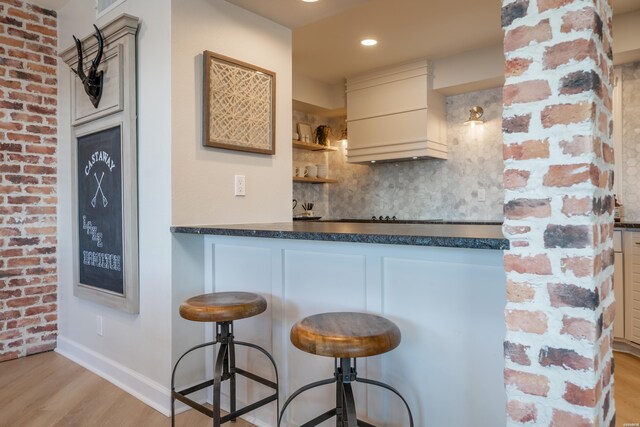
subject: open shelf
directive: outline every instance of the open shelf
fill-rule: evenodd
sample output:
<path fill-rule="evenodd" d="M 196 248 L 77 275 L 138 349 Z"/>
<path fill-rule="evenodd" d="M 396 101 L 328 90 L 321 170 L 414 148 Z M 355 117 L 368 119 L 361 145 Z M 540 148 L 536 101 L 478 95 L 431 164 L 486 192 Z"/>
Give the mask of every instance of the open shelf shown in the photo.
<path fill-rule="evenodd" d="M 304 142 L 295 140 L 292 140 L 292 144 L 294 148 L 298 148 L 313 151 L 338 151 L 338 147 L 328 146 L 324 146 L 319 144 L 313 143 Z"/>
<path fill-rule="evenodd" d="M 293 177 L 293 181 L 296 182 L 301 182 L 317 184 L 324 183 L 337 183 L 338 181 L 337 179 L 325 178 L 319 178 L 297 177 Z"/>

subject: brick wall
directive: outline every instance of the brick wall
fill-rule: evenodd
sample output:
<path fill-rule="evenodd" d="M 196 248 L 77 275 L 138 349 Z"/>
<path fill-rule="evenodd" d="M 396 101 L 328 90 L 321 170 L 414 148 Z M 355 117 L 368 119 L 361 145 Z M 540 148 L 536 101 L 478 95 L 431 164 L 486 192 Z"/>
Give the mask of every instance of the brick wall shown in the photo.
<path fill-rule="evenodd" d="M 613 399 L 612 323 L 615 311 L 612 289 L 613 257 L 612 241 L 613 231 L 612 200 L 613 162 L 611 107 L 611 4 L 606 0 L 503 0 L 504 51 L 506 56 L 503 119 L 505 174 L 505 215 L 504 232 L 511 242 L 511 249 L 504 254 L 508 299 L 505 313 L 507 332 L 505 343 L 505 383 L 507 394 L 508 425 L 571 426 L 613 426 L 615 422 Z"/>
<path fill-rule="evenodd" d="M 56 218 L 57 140 L 57 81 L 56 76 L 57 54 L 57 13 L 17 0 L 0 0 L 0 251 L 0 362 L 55 348 L 57 332 Z"/>

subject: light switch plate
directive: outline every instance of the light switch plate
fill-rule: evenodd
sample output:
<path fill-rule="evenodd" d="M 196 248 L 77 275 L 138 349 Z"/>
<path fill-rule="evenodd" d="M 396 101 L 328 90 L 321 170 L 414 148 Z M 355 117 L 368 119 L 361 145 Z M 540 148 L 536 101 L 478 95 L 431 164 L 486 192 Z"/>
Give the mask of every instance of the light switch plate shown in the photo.
<path fill-rule="evenodd" d="M 245 196 L 246 194 L 246 183 L 245 176 L 243 175 L 235 175 L 234 178 L 234 192 L 235 196 Z"/>
<path fill-rule="evenodd" d="M 103 318 L 101 315 L 97 315 L 96 318 L 96 331 L 97 335 L 102 336 L 103 336 L 104 331 L 103 326 Z"/>

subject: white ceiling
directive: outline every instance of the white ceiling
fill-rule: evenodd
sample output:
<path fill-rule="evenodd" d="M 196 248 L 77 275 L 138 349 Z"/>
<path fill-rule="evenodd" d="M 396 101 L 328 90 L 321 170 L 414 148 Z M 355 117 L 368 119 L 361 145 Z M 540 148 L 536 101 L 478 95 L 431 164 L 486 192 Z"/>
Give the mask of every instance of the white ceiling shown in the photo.
<path fill-rule="evenodd" d="M 54 10 L 58 10 L 62 8 L 70 0 L 31 0 L 31 3 L 47 9 Z"/>
<path fill-rule="evenodd" d="M 308 24 L 339 13 L 355 6 L 363 4 L 371 0 L 322 0 L 315 3 L 307 3 L 297 0 L 226 0 L 241 7 L 268 18 L 273 21 L 292 29 L 298 27 L 304 26 Z"/>
<path fill-rule="evenodd" d="M 226 0 L 232 3 L 293 29 L 293 64 L 294 72 L 331 84 L 341 82 L 344 78 L 370 70 L 419 58 L 436 59 L 498 44 L 503 38 L 500 22 L 501 0 L 320 0 L 315 3 L 306 3 L 299 0 Z M 613 0 L 614 15 L 640 10 L 640 0 Z M 58 10 L 70 0 L 31 0 L 35 4 L 51 9 Z M 358 43 L 364 37 L 373 37 L 379 39 L 379 45 L 365 49 Z"/>
<path fill-rule="evenodd" d="M 503 36 L 500 20 L 501 12 L 501 0 L 320 0 L 315 3 L 305 3 L 300 0 L 226 0 L 293 29 L 293 61 L 294 73 L 301 74 L 329 84 L 340 82 L 344 78 L 370 70 L 419 58 L 436 59 L 501 43 Z M 640 0 L 614 0 L 614 14 L 620 14 L 640 9 Z M 379 42 L 377 46 L 365 48 L 358 43 L 364 37 L 378 38 Z"/>

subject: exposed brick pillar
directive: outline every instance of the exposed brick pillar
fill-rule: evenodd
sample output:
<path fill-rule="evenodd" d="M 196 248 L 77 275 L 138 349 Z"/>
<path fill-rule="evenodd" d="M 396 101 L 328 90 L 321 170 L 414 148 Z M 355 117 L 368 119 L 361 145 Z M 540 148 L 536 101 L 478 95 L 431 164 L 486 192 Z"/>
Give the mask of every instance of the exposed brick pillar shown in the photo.
<path fill-rule="evenodd" d="M 15 0 L 0 0 L 0 361 L 7 360 L 55 348 L 57 329 L 56 210 L 57 148 L 57 80 L 56 75 L 57 53 L 57 17 L 55 12 Z"/>
<path fill-rule="evenodd" d="M 613 264 L 613 150 L 611 142 L 611 57 L 611 4 L 606 0 L 504 0 L 502 18 L 505 33 L 504 48 L 506 58 L 503 123 L 505 168 L 504 181 L 506 191 L 504 232 L 512 246 L 505 254 L 508 300 L 505 312 L 507 331 L 505 343 L 505 382 L 507 397 L 507 419 L 509 425 L 562 426 L 614 426 L 614 415 L 611 342 L 614 311 L 612 286 Z"/>

